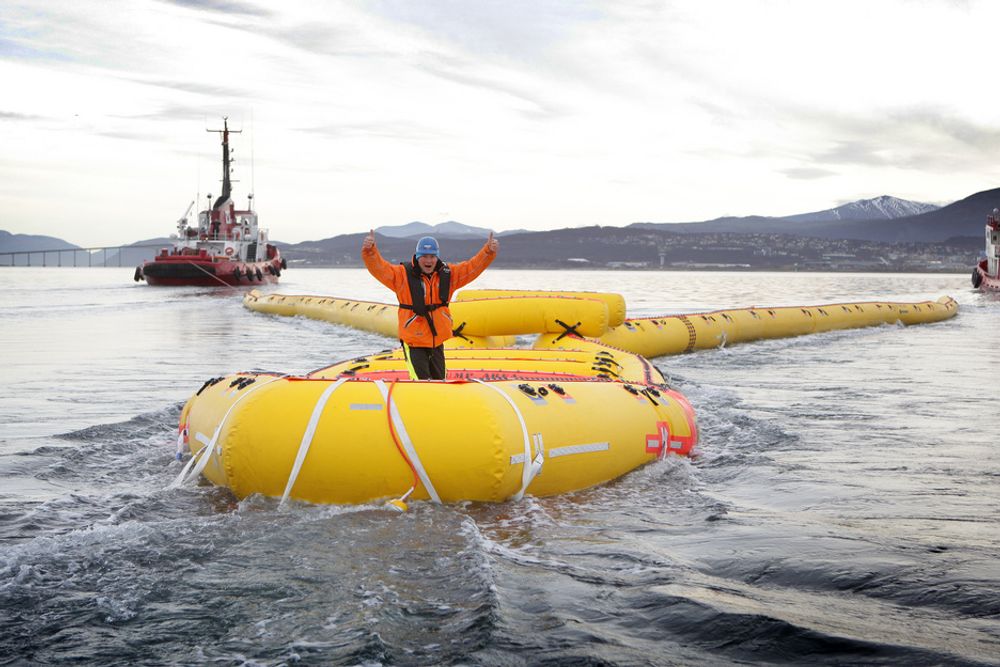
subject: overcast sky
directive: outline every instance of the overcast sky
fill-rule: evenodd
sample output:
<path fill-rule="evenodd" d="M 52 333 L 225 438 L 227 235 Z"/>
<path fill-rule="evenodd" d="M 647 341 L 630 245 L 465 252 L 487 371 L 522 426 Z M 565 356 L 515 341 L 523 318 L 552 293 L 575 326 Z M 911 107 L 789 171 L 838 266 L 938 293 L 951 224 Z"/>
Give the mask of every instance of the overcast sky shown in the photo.
<path fill-rule="evenodd" d="M 168 235 L 191 200 L 220 192 L 221 171 L 218 129 L 224 114 L 242 134 L 233 136 L 237 204 L 253 190 L 261 222 L 276 240 L 296 242 L 420 220 L 431 224 L 448 220 L 499 230 L 704 220 L 724 215 L 784 215 L 829 208 L 851 200 L 884 194 L 943 204 L 1000 185 L 1000 1 L 599 0 L 594 2 L 543 0 L 172 0 L 0 0 L 0 230 L 57 236 L 83 246 L 111 245 Z"/>

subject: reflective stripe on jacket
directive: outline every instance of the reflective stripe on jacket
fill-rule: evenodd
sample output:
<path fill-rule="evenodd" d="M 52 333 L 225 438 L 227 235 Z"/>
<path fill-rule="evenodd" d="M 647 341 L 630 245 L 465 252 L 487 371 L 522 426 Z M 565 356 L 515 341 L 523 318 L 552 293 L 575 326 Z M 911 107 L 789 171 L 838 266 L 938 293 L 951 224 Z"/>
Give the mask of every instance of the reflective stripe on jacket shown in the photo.
<path fill-rule="evenodd" d="M 399 339 L 412 347 L 435 347 L 452 337 L 453 326 L 450 311 L 446 306 L 432 311 L 431 315 L 437 335 L 433 335 L 426 319 L 415 314 L 413 310 L 400 308 L 398 312 Z M 366 250 L 362 248 L 362 258 L 369 272 L 378 280 L 396 294 L 398 303 L 412 306 L 412 302 L 405 267 L 400 264 L 392 264 L 383 258 L 374 245 Z M 451 295 L 480 275 L 497 255 L 485 245 L 476 255 L 466 261 L 448 265 L 451 272 Z M 421 276 L 425 295 L 425 303 L 441 303 L 442 299 L 438 291 L 440 279 L 436 270 L 433 274 Z"/>

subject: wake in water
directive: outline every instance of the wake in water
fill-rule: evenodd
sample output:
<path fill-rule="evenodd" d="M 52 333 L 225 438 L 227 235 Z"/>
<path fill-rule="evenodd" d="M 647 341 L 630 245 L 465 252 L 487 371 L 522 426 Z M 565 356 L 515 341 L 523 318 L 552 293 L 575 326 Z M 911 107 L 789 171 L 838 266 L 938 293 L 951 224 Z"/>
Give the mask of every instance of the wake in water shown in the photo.
<path fill-rule="evenodd" d="M 668 458 L 609 484 L 571 494 L 514 503 L 443 506 L 417 502 L 405 516 L 374 507 L 277 506 L 276 500 L 254 497 L 238 503 L 227 491 L 206 486 L 164 491 L 180 467 L 172 458 L 179 404 L 123 422 L 74 431 L 15 459 L 13 473 L 38 480 L 46 499 L 5 506 L 0 557 L 0 607 L 20 610 L 0 623 L 1 653 L 42 664 L 75 659 L 157 665 L 174 660 L 279 663 L 299 660 L 339 664 L 499 664 L 530 655 L 535 664 L 696 664 L 725 661 L 890 664 L 988 664 L 989 634 L 968 619 L 997 617 L 996 577 L 976 581 L 965 553 L 957 563 L 946 548 L 926 548 L 867 530 L 864 520 L 830 511 L 828 491 L 808 464 L 775 459 L 815 449 L 816 444 L 777 425 L 778 419 L 753 417 L 737 391 L 710 383 L 696 384 L 676 371 L 674 380 L 702 414 L 700 451 L 691 459 Z M 793 508 L 807 492 L 816 503 Z"/>

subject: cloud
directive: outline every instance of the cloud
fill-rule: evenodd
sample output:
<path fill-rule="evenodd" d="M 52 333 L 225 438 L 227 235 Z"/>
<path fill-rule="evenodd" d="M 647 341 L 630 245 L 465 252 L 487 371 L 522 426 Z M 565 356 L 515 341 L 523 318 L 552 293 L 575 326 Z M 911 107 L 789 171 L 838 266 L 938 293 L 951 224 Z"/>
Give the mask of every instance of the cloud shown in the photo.
<path fill-rule="evenodd" d="M 273 16 L 273 12 L 261 8 L 249 3 L 235 0 L 165 0 L 165 2 L 190 9 L 201 10 L 232 15 L 267 17 Z"/>
<path fill-rule="evenodd" d="M 149 141 L 151 136 L 149 132 L 145 131 L 113 130 L 100 130 L 93 133 L 99 136 L 115 139 L 145 142 Z"/>
<path fill-rule="evenodd" d="M 318 22 L 309 22 L 286 26 L 243 26 L 243 28 L 257 35 L 264 34 L 286 45 L 317 55 L 357 57 L 387 57 L 394 54 L 390 49 L 373 47 L 370 43 L 358 39 L 357 32 L 350 28 Z"/>
<path fill-rule="evenodd" d="M 984 158 L 994 155 L 1000 147 L 1000 129 L 971 121 L 949 111 L 916 106 L 887 112 L 875 111 L 865 115 L 811 114 L 799 114 L 794 118 L 784 118 L 784 123 L 794 123 L 802 127 L 812 126 L 813 132 L 828 137 L 828 148 L 805 158 L 811 164 L 871 167 L 901 167 L 932 171 L 972 165 Z"/>
<path fill-rule="evenodd" d="M 216 99 L 221 97 L 242 98 L 250 97 L 251 93 L 249 90 L 213 83 L 200 83 L 192 81 L 162 80 L 133 77 L 126 77 L 131 81 L 142 84 L 186 92 L 211 97 Z"/>
<path fill-rule="evenodd" d="M 421 126 L 415 123 L 383 122 L 374 122 L 370 123 L 346 123 L 330 125 L 297 128 L 302 132 L 321 135 L 325 137 L 336 139 L 355 138 L 371 138 L 423 142 L 452 137 L 449 133 Z"/>
<path fill-rule="evenodd" d="M 824 178 L 836 175 L 836 172 L 825 169 L 810 167 L 796 167 L 783 170 L 781 171 L 791 179 L 807 180 L 811 180 Z"/>
<path fill-rule="evenodd" d="M 528 86 L 503 80 L 500 76 L 492 76 L 480 67 L 476 67 L 457 58 L 428 54 L 417 67 L 431 76 L 472 88 L 510 97 L 524 105 L 518 110 L 523 116 L 538 120 L 549 120 L 567 116 L 570 112 L 564 106 L 550 103 L 540 95 L 536 95 Z"/>
<path fill-rule="evenodd" d="M 994 156 L 1000 148 L 1000 89 L 989 85 L 993 26 L 1000 24 L 1000 3 L 892 0 L 881 3 L 789 3 L 784 0 L 728 0 L 720 3 L 650 0 L 420 0 L 139 0 L 126 12 L 101 0 L 50 1 L 6 0 L 0 21 L 0 73 L 7 92 L 0 121 L 8 129 L 2 158 L 20 166 L 9 175 L 18 188 L 45 190 L 42 175 L 63 167 L 75 171 L 76 197 L 27 199 L 9 218 L 23 225 L 74 225 L 80 201 L 99 214 L 106 239 L 135 232 L 134 206 L 169 205 L 187 183 L 188 155 L 218 155 L 203 129 L 219 127 L 219 116 L 255 113 L 256 164 L 288 239 L 315 236 L 308 226 L 329 211 L 329 189 L 336 186 L 343 229 L 413 219 L 449 209 L 457 220 L 491 219 L 494 227 L 539 227 L 639 219 L 703 219 L 725 211 L 816 210 L 878 190 L 923 200 L 957 198 L 1000 179 Z M 135 177 L 134 163 L 148 159 L 148 173 Z M 215 187 L 216 169 L 197 177 Z"/>
<path fill-rule="evenodd" d="M 70 56 L 58 48 L 36 43 L 37 38 L 30 29 L 14 30 L 0 22 L 0 60 L 28 60 L 60 62 L 67 62 L 73 60 Z M 1 33 L 9 33 L 5 35 Z"/>
<path fill-rule="evenodd" d="M 882 166 L 891 160 L 880 151 L 884 150 L 882 140 L 873 137 L 870 141 L 847 140 L 835 142 L 835 146 L 817 157 L 816 161 L 822 163 L 849 165 Z"/>
<path fill-rule="evenodd" d="M 580 23 L 597 21 L 603 14 L 600 3 L 591 1 L 567 2 L 560 0 L 510 0 L 486 2 L 468 2 L 464 0 L 436 0 L 432 2 L 414 2 L 410 0 L 379 0 L 368 5 L 372 13 L 399 24 L 419 29 L 444 44 L 470 54 L 488 57 L 500 57 L 516 61 L 534 61 L 554 44 L 566 39 Z"/>
<path fill-rule="evenodd" d="M 43 118 L 43 116 L 32 114 L 25 114 L 21 113 L 4 111 L 0 110 L 0 120 L 17 121 L 25 121 L 38 120 Z"/>
<path fill-rule="evenodd" d="M 926 108 L 910 108 L 889 115 L 888 123 L 909 132 L 936 135 L 950 139 L 972 150 L 993 154 L 1000 146 L 1000 130 L 996 126 L 988 127 L 966 120 L 956 113 Z"/>
<path fill-rule="evenodd" d="M 214 103 L 202 105 L 168 105 L 146 113 L 124 114 L 118 115 L 119 118 L 165 121 L 196 121 L 201 122 L 208 118 L 218 118 L 229 115 L 230 104 L 225 101 L 219 101 Z"/>

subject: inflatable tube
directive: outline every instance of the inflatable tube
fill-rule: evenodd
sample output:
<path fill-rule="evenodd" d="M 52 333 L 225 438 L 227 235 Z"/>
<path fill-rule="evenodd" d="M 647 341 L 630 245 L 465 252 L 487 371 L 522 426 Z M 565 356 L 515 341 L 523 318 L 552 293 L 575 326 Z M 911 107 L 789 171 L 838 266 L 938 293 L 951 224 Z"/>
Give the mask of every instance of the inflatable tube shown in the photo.
<path fill-rule="evenodd" d="M 734 343 L 893 323 L 916 324 L 939 321 L 955 316 L 958 304 L 949 297 L 918 303 L 866 302 L 799 307 L 756 307 L 689 314 L 627 319 L 620 326 L 608 329 L 607 300 L 580 298 L 571 295 L 588 293 L 551 293 L 540 296 L 525 291 L 522 296 L 504 296 L 453 302 L 451 310 L 459 336 L 448 341 L 446 346 L 456 348 L 508 347 L 513 344 L 513 336 L 534 333 L 576 334 L 597 339 L 610 346 L 651 357 L 715 348 Z M 244 297 L 244 305 L 253 310 L 286 316 L 299 315 L 341 324 L 395 338 L 397 334 L 397 309 L 395 305 L 314 296 L 262 295 L 255 289 Z"/>
<path fill-rule="evenodd" d="M 613 293 L 577 291 L 544 291 L 485 289 L 463 289 L 457 293 L 452 301 L 462 301 L 502 297 L 525 296 L 540 296 L 589 299 L 595 299 L 604 302 L 608 310 L 608 327 L 620 326 L 626 318 L 626 304 L 623 296 Z"/>
<path fill-rule="evenodd" d="M 935 301 L 931 301 L 909 304 L 889 304 L 897 306 L 899 315 L 899 321 L 906 325 L 910 325 L 937 322 L 954 317 L 958 312 L 959 307 L 957 302 L 950 297 L 944 296 Z"/>
<path fill-rule="evenodd" d="M 601 351 L 618 360 L 636 356 L 584 343 L 585 349 L 462 351 L 448 351 L 449 375 L 463 373 L 459 381 L 407 381 L 391 375 L 401 368 L 398 352 L 351 360 L 300 378 L 244 373 L 207 381 L 181 413 L 196 461 L 193 470 L 242 498 L 255 493 L 319 503 L 364 503 L 398 497 L 439 501 L 498 501 L 563 493 L 600 484 L 671 453 L 689 454 L 698 437 L 692 410 L 684 397 L 662 384 L 647 383 L 644 376 L 612 381 L 587 368 Z"/>
<path fill-rule="evenodd" d="M 304 295 L 263 294 L 256 290 L 252 290 L 244 296 L 243 305 L 253 311 L 282 316 L 303 316 L 378 334 L 395 339 L 398 335 L 397 306 L 389 304 Z M 514 344 L 514 336 L 479 336 L 463 331 L 461 335 L 446 341 L 445 346 L 460 348 L 472 347 L 477 348 L 510 346 Z"/>
<path fill-rule="evenodd" d="M 608 312 L 603 300 L 547 296 L 516 296 L 454 302 L 449 306 L 455 328 L 468 337 L 491 337 L 567 331 L 561 322 L 583 336 L 594 337 L 603 335 L 608 329 Z M 299 315 L 345 325 L 395 338 L 398 334 L 397 305 L 350 300 L 331 297 L 264 294 L 252 289 L 244 298 L 244 306 L 255 311 L 287 316 Z"/>
<path fill-rule="evenodd" d="M 562 336 L 555 334 L 542 334 L 533 350 L 513 349 L 454 349 L 447 351 L 447 378 L 453 381 L 481 379 L 499 380 L 509 374 L 555 380 L 568 377 L 603 378 L 650 385 L 661 385 L 665 382 L 661 373 L 645 359 L 638 355 L 612 348 L 590 340 Z M 325 379 L 357 375 L 386 380 L 402 380 L 408 377 L 401 349 L 397 349 L 347 360 L 311 373 L 309 377 Z"/>
<path fill-rule="evenodd" d="M 762 339 L 790 337 L 834 330 L 900 323 L 908 325 L 936 322 L 953 317 L 958 311 L 958 304 L 951 297 L 942 297 L 937 300 L 917 303 L 871 302 L 801 307 L 752 308 L 716 311 L 705 313 L 630 319 L 597 339 L 602 343 L 649 357 L 671 355 Z"/>
<path fill-rule="evenodd" d="M 526 295 L 451 302 L 450 309 L 456 328 L 465 324 L 463 331 L 473 335 L 486 336 L 535 334 L 552 332 L 563 333 L 569 328 L 586 337 L 599 337 L 608 331 L 608 310 L 603 301 L 596 299 L 587 299 L 553 296 L 538 296 Z"/>

